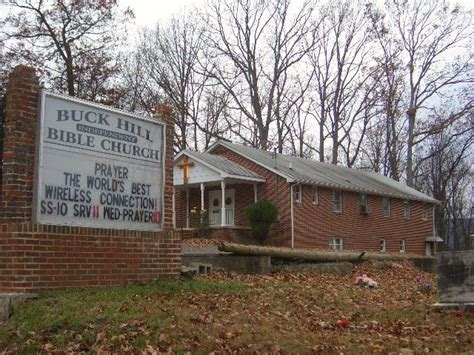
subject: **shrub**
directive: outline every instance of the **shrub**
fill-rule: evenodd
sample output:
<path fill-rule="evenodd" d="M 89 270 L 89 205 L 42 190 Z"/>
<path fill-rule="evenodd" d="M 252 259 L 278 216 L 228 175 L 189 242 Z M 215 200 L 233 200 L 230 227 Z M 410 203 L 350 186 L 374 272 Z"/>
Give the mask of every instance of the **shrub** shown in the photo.
<path fill-rule="evenodd" d="M 205 210 L 198 210 L 195 206 L 190 212 L 190 222 L 191 226 L 195 228 L 199 238 L 206 238 L 209 236 L 210 224 L 208 211 L 204 209 Z"/>
<path fill-rule="evenodd" d="M 266 201 L 260 201 L 246 209 L 246 217 L 249 224 L 251 228 L 251 233 L 253 238 L 254 238 L 262 244 L 268 236 L 270 229 L 272 223 L 276 222 L 278 215 L 278 211 L 276 207 L 271 203 Z"/>

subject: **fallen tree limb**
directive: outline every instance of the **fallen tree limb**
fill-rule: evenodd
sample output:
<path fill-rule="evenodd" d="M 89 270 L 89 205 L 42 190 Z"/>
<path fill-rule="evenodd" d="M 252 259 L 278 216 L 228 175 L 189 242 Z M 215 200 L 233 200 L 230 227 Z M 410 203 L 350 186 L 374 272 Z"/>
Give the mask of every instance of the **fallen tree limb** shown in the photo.
<path fill-rule="evenodd" d="M 284 259 L 296 259 L 309 261 L 326 262 L 335 262 L 339 261 L 358 262 L 368 260 L 377 260 L 392 261 L 407 260 L 411 258 L 406 255 L 399 255 L 368 253 L 364 252 L 360 253 L 354 252 L 338 252 L 313 250 L 284 248 L 237 244 L 231 243 L 222 243 L 217 246 L 220 251 L 229 252 L 242 255 L 263 256 L 267 256 Z"/>

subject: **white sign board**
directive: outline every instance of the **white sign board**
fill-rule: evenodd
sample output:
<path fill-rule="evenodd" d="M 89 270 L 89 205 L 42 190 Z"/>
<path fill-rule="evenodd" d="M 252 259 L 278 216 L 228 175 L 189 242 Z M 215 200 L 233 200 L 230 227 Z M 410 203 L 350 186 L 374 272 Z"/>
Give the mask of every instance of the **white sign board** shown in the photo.
<path fill-rule="evenodd" d="M 146 230 L 162 230 L 164 172 L 163 165 L 165 141 L 163 124 L 100 105 L 43 91 L 41 103 L 40 126 L 37 154 L 37 162 L 34 215 L 37 223 L 105 228 Z"/>

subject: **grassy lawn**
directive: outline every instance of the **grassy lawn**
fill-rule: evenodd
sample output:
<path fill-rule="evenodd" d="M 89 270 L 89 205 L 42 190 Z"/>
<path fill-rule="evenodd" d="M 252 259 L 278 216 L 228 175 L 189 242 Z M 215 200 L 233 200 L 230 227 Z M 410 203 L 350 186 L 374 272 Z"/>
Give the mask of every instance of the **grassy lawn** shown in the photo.
<path fill-rule="evenodd" d="M 432 309 L 431 305 L 436 302 L 436 289 L 421 289 L 420 284 L 435 284 L 434 277 L 402 262 L 379 271 L 368 262 L 357 266 L 353 274 L 343 276 L 308 273 L 247 276 L 230 276 L 219 273 L 192 280 L 160 280 L 144 286 L 137 285 L 118 288 L 86 289 L 45 293 L 38 299 L 19 306 L 11 320 L 0 324 L 0 350 L 10 353 L 59 352 L 95 352 L 99 351 L 126 352 L 206 352 L 218 351 L 292 353 L 396 353 L 403 352 L 451 354 L 471 351 L 474 347 L 474 314 L 449 311 L 439 312 Z M 366 289 L 354 284 L 355 276 L 366 272 L 378 282 L 379 288 Z"/>

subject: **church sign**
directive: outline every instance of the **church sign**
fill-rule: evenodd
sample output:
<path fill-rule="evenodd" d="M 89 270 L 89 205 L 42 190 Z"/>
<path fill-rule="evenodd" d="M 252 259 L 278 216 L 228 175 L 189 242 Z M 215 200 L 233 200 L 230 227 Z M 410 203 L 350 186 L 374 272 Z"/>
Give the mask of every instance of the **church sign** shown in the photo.
<path fill-rule="evenodd" d="M 146 230 L 162 230 L 165 131 L 164 124 L 101 105 L 43 91 L 41 101 L 40 120 L 36 170 L 34 218 L 37 223 L 107 228 Z"/>

